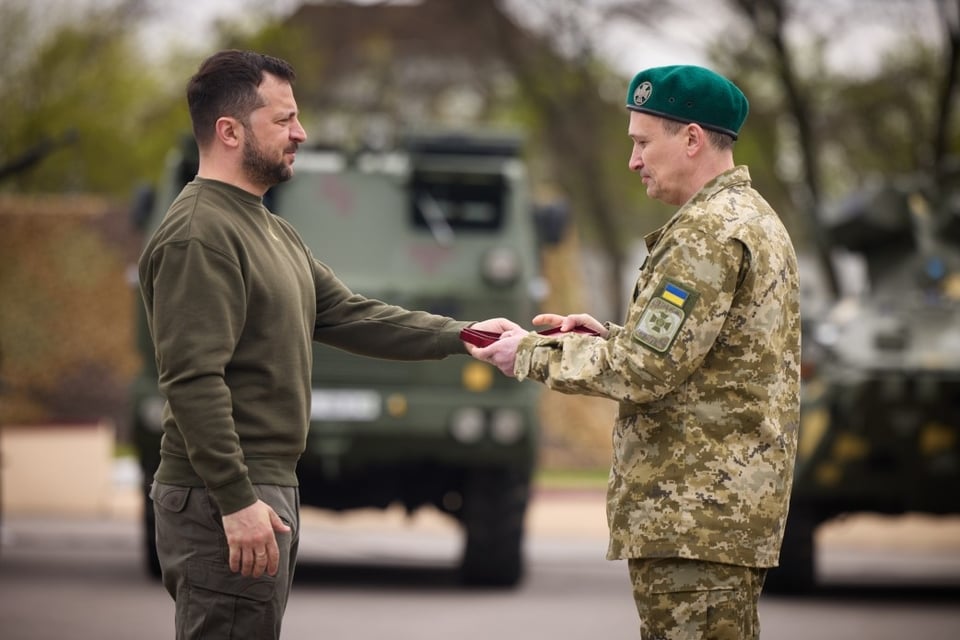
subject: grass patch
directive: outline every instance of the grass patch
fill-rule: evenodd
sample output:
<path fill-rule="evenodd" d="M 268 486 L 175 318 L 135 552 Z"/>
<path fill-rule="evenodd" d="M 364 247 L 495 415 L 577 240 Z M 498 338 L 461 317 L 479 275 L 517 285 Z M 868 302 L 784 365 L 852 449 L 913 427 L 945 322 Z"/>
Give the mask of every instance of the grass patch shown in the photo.
<path fill-rule="evenodd" d="M 137 458 L 138 453 L 134 445 L 127 443 L 117 443 L 115 445 L 113 454 L 115 458 L 124 458 L 126 457 Z"/>
<path fill-rule="evenodd" d="M 559 489 L 606 489 L 609 469 L 605 468 L 595 469 L 541 469 L 536 472 L 533 483 L 540 488 Z"/>

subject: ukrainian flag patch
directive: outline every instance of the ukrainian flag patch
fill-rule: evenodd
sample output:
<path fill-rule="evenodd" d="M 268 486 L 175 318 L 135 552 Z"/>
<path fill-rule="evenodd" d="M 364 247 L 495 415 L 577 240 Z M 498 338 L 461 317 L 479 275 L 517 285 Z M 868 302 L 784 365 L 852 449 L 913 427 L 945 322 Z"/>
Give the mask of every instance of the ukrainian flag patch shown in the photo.
<path fill-rule="evenodd" d="M 674 281 L 663 279 L 641 315 L 633 332 L 633 337 L 639 342 L 660 353 L 666 352 L 672 344 L 698 297 L 697 293 L 691 289 Z"/>
<path fill-rule="evenodd" d="M 678 307 L 682 308 L 689 297 L 689 293 L 679 286 L 668 281 L 665 281 L 660 292 L 660 296 L 664 299 Z"/>

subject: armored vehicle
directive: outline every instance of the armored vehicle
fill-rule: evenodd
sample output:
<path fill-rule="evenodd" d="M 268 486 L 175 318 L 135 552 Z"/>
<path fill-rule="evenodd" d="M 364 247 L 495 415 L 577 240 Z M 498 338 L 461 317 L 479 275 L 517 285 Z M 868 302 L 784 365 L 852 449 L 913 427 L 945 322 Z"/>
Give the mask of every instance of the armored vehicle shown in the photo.
<path fill-rule="evenodd" d="M 779 568 L 769 572 L 767 586 L 772 591 L 805 591 L 816 585 L 814 533 L 818 523 L 853 512 L 960 514 L 960 202 L 909 180 L 902 184 L 886 183 L 857 193 L 823 218 L 823 231 L 835 257 L 842 293 L 820 315 L 813 313 L 806 320 L 804 336 L 802 416 L 791 506 Z"/>
<path fill-rule="evenodd" d="M 316 257 L 330 266 L 353 291 L 402 306 L 470 320 L 499 316 L 530 320 L 545 289 L 538 268 L 540 243 L 558 240 L 564 217 L 562 207 L 532 208 L 519 138 L 503 135 L 433 133 L 408 136 L 386 150 L 305 149 L 298 151 L 293 179 L 274 188 L 264 197 L 270 209 L 295 225 Z M 537 385 L 517 384 L 488 365 L 464 356 L 429 362 L 397 362 L 364 358 L 315 343 L 311 421 L 306 449 L 298 468 L 302 505 L 339 511 L 399 504 L 411 512 L 421 507 L 433 507 L 461 523 L 464 536 L 461 570 L 464 583 L 509 586 L 522 578 L 523 525 L 537 444 Z M 136 441 L 146 486 L 158 465 L 162 399 L 158 397 L 152 345 L 143 325 L 139 342 L 146 365 L 134 391 Z M 147 233 L 156 226 L 171 200 L 196 173 L 196 150 L 176 153 L 154 198 L 142 198 L 142 224 Z M 144 485 L 144 539 L 149 568 L 157 574 L 152 507 Z"/>

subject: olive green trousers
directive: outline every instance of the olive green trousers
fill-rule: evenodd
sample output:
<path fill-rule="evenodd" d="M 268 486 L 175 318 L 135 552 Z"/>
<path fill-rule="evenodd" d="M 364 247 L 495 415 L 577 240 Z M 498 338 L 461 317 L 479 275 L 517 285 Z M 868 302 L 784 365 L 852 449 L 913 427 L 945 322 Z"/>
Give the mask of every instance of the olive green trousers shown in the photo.
<path fill-rule="evenodd" d="M 156 517 L 157 550 L 165 587 L 175 601 L 176 640 L 213 639 L 221 640 L 246 639 L 279 639 L 282 619 L 292 583 L 299 541 L 299 498 L 297 488 L 266 485 L 253 486 L 259 498 L 272 507 L 292 531 L 276 534 L 280 553 L 280 566 L 276 576 L 263 575 L 259 579 L 232 572 L 229 567 L 229 553 L 219 510 L 205 489 L 154 483 L 151 491 Z"/>

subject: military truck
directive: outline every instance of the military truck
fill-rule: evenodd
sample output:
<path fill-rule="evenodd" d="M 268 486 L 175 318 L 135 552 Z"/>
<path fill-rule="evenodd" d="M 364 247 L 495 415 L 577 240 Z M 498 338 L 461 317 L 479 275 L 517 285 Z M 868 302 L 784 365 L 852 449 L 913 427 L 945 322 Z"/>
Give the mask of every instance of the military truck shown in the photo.
<path fill-rule="evenodd" d="M 827 305 L 824 315 L 811 314 L 805 322 L 804 343 L 802 415 L 792 500 L 779 567 L 768 574 L 767 589 L 793 593 L 810 590 L 817 584 L 815 531 L 820 522 L 855 512 L 960 514 L 960 201 L 937 193 L 921 180 L 905 180 L 901 183 L 881 183 L 859 191 L 823 215 L 822 229 L 836 261 L 842 294 Z"/>
<path fill-rule="evenodd" d="M 564 207 L 532 207 L 519 136 L 436 132 L 407 135 L 387 149 L 300 148 L 292 180 L 272 188 L 264 198 L 271 210 L 293 223 L 317 258 L 325 262 L 356 292 L 402 306 L 469 320 L 500 316 L 529 320 L 545 290 L 538 266 L 541 244 L 558 241 L 563 229 Z M 399 504 L 409 511 L 433 507 L 456 520 L 465 532 L 460 575 L 467 585 L 514 586 L 523 576 L 523 526 L 538 442 L 537 385 L 517 384 L 488 365 L 464 356 L 429 362 L 396 362 L 364 358 L 315 343 L 311 420 L 306 448 L 298 468 L 302 505 L 339 511 Z M 152 343 L 141 321 L 140 346 L 146 366 L 134 387 L 134 432 L 144 478 L 144 544 L 150 572 L 158 574 L 152 508 L 146 491 L 159 461 L 161 399 L 158 394 Z M 141 197 L 138 218 L 147 235 L 156 226 L 172 199 L 197 170 L 196 150 L 188 145 L 171 157 L 165 179 L 153 197 Z"/>

